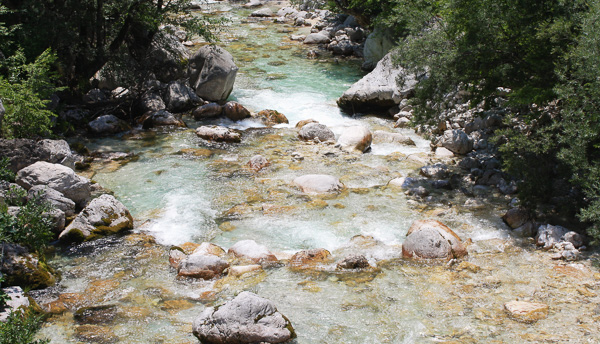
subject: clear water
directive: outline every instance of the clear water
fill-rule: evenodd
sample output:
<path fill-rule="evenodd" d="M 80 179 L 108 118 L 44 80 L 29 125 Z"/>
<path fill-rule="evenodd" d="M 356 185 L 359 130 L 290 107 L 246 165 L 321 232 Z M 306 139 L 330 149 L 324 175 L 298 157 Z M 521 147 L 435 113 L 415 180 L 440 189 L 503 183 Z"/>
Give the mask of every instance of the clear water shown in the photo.
<path fill-rule="evenodd" d="M 597 303 L 598 275 L 588 261 L 573 266 L 551 261 L 546 253 L 535 251 L 528 242 L 514 242 L 500 218 L 509 200 L 499 195 L 486 200 L 486 208 L 475 212 L 462 207 L 466 199 L 462 194 L 438 194 L 428 206 L 413 201 L 401 191 L 385 186 L 392 178 L 417 175 L 417 168 L 430 159 L 429 143 L 408 130 L 394 130 L 410 136 L 418 145 L 374 144 L 370 153 L 362 155 L 344 153 L 331 146 L 300 142 L 293 127 L 300 120 L 312 118 L 330 126 L 338 135 L 347 125 L 362 124 L 373 130 L 392 130 L 392 120 L 374 117 L 352 118 L 341 113 L 334 102 L 352 82 L 360 79 L 359 61 L 324 62 L 305 58 L 307 47 L 289 41 L 281 30 L 298 30 L 287 25 L 245 21 L 250 10 L 238 9 L 238 5 L 217 3 L 213 9 L 235 8 L 224 14 L 232 20 L 229 31 L 223 34 L 223 43 L 233 54 L 241 68 L 232 97 L 253 111 L 272 108 L 286 114 L 291 125 L 268 130 L 251 121 L 236 123 L 219 119 L 218 123 L 245 130 L 243 144 L 216 146 L 198 139 L 192 130 L 178 130 L 85 142 L 91 150 L 134 152 L 138 159 L 123 165 L 96 164 L 93 179 L 113 192 L 129 208 L 136 220 L 136 234 L 88 243 L 59 253 L 49 262 L 64 274 L 58 287 L 38 296 L 42 304 L 56 300 L 59 294 L 76 293 L 82 299 L 81 306 L 116 304 L 118 311 L 114 321 L 99 325 L 94 331 L 109 331 L 121 343 L 197 343 L 191 332 L 191 322 L 205 307 L 220 304 L 246 289 L 270 299 L 292 322 L 298 334 L 297 343 L 482 343 L 597 342 L 599 337 Z M 364 254 L 378 271 L 365 273 L 295 272 L 284 266 L 237 278 L 228 277 L 214 281 L 179 281 L 168 263 L 168 246 L 192 242 L 210 241 L 226 248 L 242 239 L 252 239 L 270 248 L 277 256 L 286 257 L 301 249 L 322 248 L 330 250 L 337 261 L 350 254 Z M 412 221 L 423 218 L 439 218 L 462 237 L 473 239 L 468 260 L 482 269 L 477 272 L 461 271 L 452 266 L 419 264 L 399 259 L 400 246 Z M 348 189 L 336 197 L 308 197 L 292 186 L 291 181 L 297 176 L 312 173 L 335 174 Z M 550 317 L 531 326 L 507 318 L 501 305 L 516 298 L 550 304 Z M 40 333 L 56 343 L 89 342 L 78 333 L 82 329 L 70 311 L 51 317 Z M 244 166 L 257 153 L 266 157 L 272 165 L 257 174 Z M 362 242 L 352 239 L 356 234 L 373 237 Z M 201 124 L 186 116 L 190 129 Z M 297 162 L 292 153 L 305 157 Z"/>

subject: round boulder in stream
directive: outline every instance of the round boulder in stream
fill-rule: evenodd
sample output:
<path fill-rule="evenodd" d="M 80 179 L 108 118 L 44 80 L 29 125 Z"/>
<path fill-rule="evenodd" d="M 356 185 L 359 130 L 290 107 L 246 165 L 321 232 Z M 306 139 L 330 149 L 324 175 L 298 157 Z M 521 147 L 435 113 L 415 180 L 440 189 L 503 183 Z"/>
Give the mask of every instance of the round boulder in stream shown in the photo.
<path fill-rule="evenodd" d="M 402 246 L 403 257 L 410 258 L 439 259 L 448 259 L 459 258 L 468 254 L 465 246 L 459 237 L 449 228 L 441 222 L 434 220 L 417 220 L 411 226 L 407 234 L 407 237 Z"/>
<path fill-rule="evenodd" d="M 212 307 L 205 309 L 193 323 L 193 333 L 202 343 L 221 344 L 270 343 L 284 343 L 296 337 L 295 332 L 289 320 L 279 312 L 272 302 L 253 293 L 244 291 L 232 300 L 219 307 Z"/>
<path fill-rule="evenodd" d="M 133 228 L 133 219 L 128 210 L 124 205 L 113 196 L 104 194 L 90 202 L 85 208 L 60 235 L 58 239 L 69 241 L 77 241 L 92 240 L 102 236 L 116 233 Z"/>
<path fill-rule="evenodd" d="M 234 84 L 238 69 L 234 62 L 232 55 L 221 47 L 212 45 L 208 45 L 200 48 L 196 54 L 189 60 L 189 66 L 188 73 L 191 85 L 195 90 L 196 94 L 202 99 L 216 102 L 225 101 L 233 89 Z"/>
<path fill-rule="evenodd" d="M 321 142 L 330 141 L 335 140 L 335 134 L 326 126 L 322 124 L 316 123 L 309 123 L 303 126 L 302 126 L 299 132 L 299 138 L 305 141 L 317 140 Z"/>
<path fill-rule="evenodd" d="M 355 151 L 364 152 L 368 150 L 371 146 L 372 140 L 372 136 L 371 131 L 367 128 L 363 126 L 352 126 L 347 128 L 346 128 L 338 139 L 337 143 L 341 149 L 348 151 Z"/>
<path fill-rule="evenodd" d="M 309 174 L 311 175 L 305 175 L 298 177 L 293 180 L 293 184 L 301 188 L 304 193 L 313 194 L 317 194 L 338 192 L 342 190 L 344 186 L 337 178 L 333 176 L 327 175 Z"/>
<path fill-rule="evenodd" d="M 196 134 L 201 138 L 210 141 L 222 142 L 237 143 L 241 142 L 241 135 L 237 132 L 231 129 L 225 127 L 212 125 L 214 126 L 201 126 L 196 129 Z"/>
<path fill-rule="evenodd" d="M 228 101 L 223 107 L 223 113 L 225 116 L 233 121 L 242 120 L 251 117 L 251 112 L 239 103 L 234 101 Z"/>

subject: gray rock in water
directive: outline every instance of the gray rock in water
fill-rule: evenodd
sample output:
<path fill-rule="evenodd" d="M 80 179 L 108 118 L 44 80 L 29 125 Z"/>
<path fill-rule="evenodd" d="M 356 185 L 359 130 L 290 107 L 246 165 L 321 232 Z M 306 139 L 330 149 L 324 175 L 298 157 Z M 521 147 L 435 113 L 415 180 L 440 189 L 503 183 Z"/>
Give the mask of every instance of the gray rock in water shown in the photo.
<path fill-rule="evenodd" d="M 11 171 L 16 172 L 38 161 L 43 161 L 60 164 L 72 168 L 74 167 L 74 158 L 66 141 L 62 140 L 51 140 L 47 139 L 38 141 L 27 139 L 16 139 L 10 140 L 4 139 L 0 139 L 0 156 L 8 157 L 10 161 L 9 167 Z"/>
<path fill-rule="evenodd" d="M 238 69 L 234 62 L 232 55 L 224 49 L 217 46 L 208 45 L 200 48 L 196 54 L 189 60 L 189 64 L 188 73 L 191 85 L 199 97 L 205 100 L 218 102 L 226 100 L 232 91 Z"/>
<path fill-rule="evenodd" d="M 255 11 L 250 14 L 251 17 L 271 17 L 273 14 L 272 10 L 270 8 L 266 7 Z"/>
<path fill-rule="evenodd" d="M 460 238 L 449 228 L 440 222 L 435 220 L 417 220 L 411 226 L 407 234 L 407 237 L 403 244 L 402 249 L 403 256 L 409 258 L 442 259 L 446 259 L 459 258 L 467 254 L 466 248 Z"/>
<path fill-rule="evenodd" d="M 343 150 L 364 152 L 368 150 L 371 146 L 372 140 L 372 135 L 369 129 L 363 126 L 352 126 L 344 129 L 337 141 L 337 143 Z"/>
<path fill-rule="evenodd" d="M 293 180 L 293 184 L 301 188 L 304 193 L 315 194 L 338 192 L 342 190 L 344 186 L 336 177 L 328 175 L 309 174 L 298 177 Z"/>
<path fill-rule="evenodd" d="M 144 119 L 143 124 L 143 128 L 146 129 L 157 127 L 165 126 L 186 127 L 185 122 L 181 119 L 181 115 L 176 115 L 169 112 L 165 110 L 161 110 L 150 114 Z"/>
<path fill-rule="evenodd" d="M 24 310 L 28 308 L 30 305 L 29 299 L 26 296 L 22 288 L 18 286 L 10 287 L 1 289 L 8 297 L 6 304 L 3 308 L 0 308 L 0 322 L 5 322 L 10 314 L 11 313 L 18 310 L 20 308 Z"/>
<path fill-rule="evenodd" d="M 341 262 L 337 264 L 336 268 L 339 269 L 363 269 L 371 267 L 368 261 L 364 255 L 352 255 L 345 258 Z"/>
<path fill-rule="evenodd" d="M 222 106 L 216 103 L 210 103 L 200 106 L 193 110 L 192 114 L 196 120 L 199 120 L 209 118 L 217 117 L 221 115 L 223 110 Z"/>
<path fill-rule="evenodd" d="M 307 35 L 303 42 L 305 44 L 327 44 L 331 41 L 329 37 L 321 33 L 312 33 L 308 35 Z"/>
<path fill-rule="evenodd" d="M 16 183 L 28 190 L 37 185 L 45 185 L 61 193 L 67 198 L 71 200 L 81 207 L 85 206 L 91 195 L 91 182 L 86 178 L 76 175 L 72 169 L 62 165 L 39 161 L 34 164 L 20 170 L 17 174 Z"/>
<path fill-rule="evenodd" d="M 220 126 L 213 126 L 201 126 L 196 129 L 196 133 L 200 138 L 211 141 L 237 143 L 241 142 L 241 137 L 240 133 L 228 128 Z"/>
<path fill-rule="evenodd" d="M 149 66 L 151 70 L 161 82 L 167 83 L 171 81 L 179 79 L 185 76 L 185 67 L 184 63 L 189 57 L 189 50 L 182 44 L 177 36 L 164 30 L 161 30 L 154 35 L 151 46 L 145 59 L 145 63 Z"/>
<path fill-rule="evenodd" d="M 441 163 L 437 163 L 433 165 L 428 165 L 421 168 L 420 170 L 420 174 L 428 178 L 439 179 L 443 179 L 447 177 L 449 172 L 448 169 L 447 165 Z"/>
<path fill-rule="evenodd" d="M 60 234 L 59 239 L 69 241 L 76 241 L 92 240 L 107 235 L 118 233 L 133 228 L 133 219 L 127 208 L 113 196 L 104 194 L 90 202 L 65 230 Z"/>
<path fill-rule="evenodd" d="M 473 142 L 465 132 L 459 129 L 455 129 L 453 130 L 446 130 L 443 135 L 441 141 L 442 147 L 446 148 L 454 153 L 464 155 L 468 153 L 473 150 Z"/>
<path fill-rule="evenodd" d="M 522 226 L 531 219 L 528 211 L 522 208 L 510 208 L 502 217 L 503 220 L 510 228 L 515 229 Z"/>
<path fill-rule="evenodd" d="M 113 115 L 103 115 L 90 122 L 89 122 L 88 126 L 91 132 L 98 135 L 113 134 L 132 129 L 126 122 L 120 119 Z"/>
<path fill-rule="evenodd" d="M 330 141 L 335 140 L 335 134 L 326 126 L 322 124 L 316 123 L 310 123 L 301 127 L 299 134 L 299 138 L 306 141 L 311 141 L 317 139 L 321 142 Z"/>
<path fill-rule="evenodd" d="M 561 226 L 555 226 L 547 224 L 548 225 L 541 225 L 538 229 L 537 234 L 535 239 L 538 246 L 542 246 L 543 249 L 551 249 L 555 244 L 560 242 L 564 235 L 570 231 L 568 229 Z"/>
<path fill-rule="evenodd" d="M 415 146 L 415 142 L 409 137 L 399 133 L 388 132 L 380 130 L 376 130 L 373 135 L 373 141 L 380 143 L 395 143 L 404 145 Z"/>
<path fill-rule="evenodd" d="M 179 81 L 174 81 L 169 84 L 166 90 L 165 99 L 167 106 L 167 110 L 174 112 L 179 112 L 186 111 L 191 109 L 197 104 L 201 102 L 201 100 L 195 93 L 186 83 Z"/>
<path fill-rule="evenodd" d="M 216 256 L 205 254 L 201 251 L 200 254 L 191 254 L 180 261 L 178 265 L 178 276 L 185 277 L 200 278 L 208 280 L 220 275 L 229 265 L 226 261 Z"/>
<path fill-rule="evenodd" d="M 223 107 L 223 115 L 232 120 L 232 121 L 236 121 L 245 119 L 251 117 L 251 112 L 239 103 L 234 101 L 228 101 Z"/>
<path fill-rule="evenodd" d="M 140 109 L 142 113 L 150 112 L 154 112 L 162 110 L 166 108 L 166 106 L 163 100 L 160 95 L 156 92 L 150 92 L 143 95 L 140 101 Z"/>
<path fill-rule="evenodd" d="M 205 309 L 193 323 L 193 333 L 202 343 L 223 344 L 278 343 L 284 343 L 296 337 L 295 332 L 289 320 L 278 311 L 272 302 L 255 294 L 245 291 L 232 300 L 217 308 L 212 307 Z"/>
<path fill-rule="evenodd" d="M 375 109 L 386 110 L 393 106 L 398 105 L 402 99 L 406 98 L 413 93 L 417 81 L 414 75 L 409 74 L 401 67 L 395 66 L 392 60 L 391 52 L 378 63 L 375 69 L 350 87 L 337 101 L 338 106 L 348 112 L 356 112 Z M 397 79 L 403 79 L 404 83 L 400 87 Z"/>

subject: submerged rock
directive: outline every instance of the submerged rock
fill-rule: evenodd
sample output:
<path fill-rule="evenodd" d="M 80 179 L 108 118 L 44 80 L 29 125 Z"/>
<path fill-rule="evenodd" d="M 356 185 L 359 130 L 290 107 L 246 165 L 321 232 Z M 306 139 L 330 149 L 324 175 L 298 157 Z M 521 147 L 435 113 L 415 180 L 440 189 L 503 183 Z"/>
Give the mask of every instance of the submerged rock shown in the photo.
<path fill-rule="evenodd" d="M 540 303 L 535 303 L 520 301 L 512 301 L 504 304 L 505 310 L 516 320 L 527 323 L 532 323 L 547 317 L 549 309 L 548 305 Z"/>
<path fill-rule="evenodd" d="M 345 258 L 339 263 L 337 264 L 336 268 L 339 270 L 366 269 L 371 267 L 367 259 L 364 255 L 352 255 Z"/>
<path fill-rule="evenodd" d="M 345 129 L 340 136 L 337 141 L 337 143 L 343 150 L 364 152 L 368 150 L 371 146 L 372 140 L 372 135 L 369 129 L 363 126 L 353 126 Z"/>
<path fill-rule="evenodd" d="M 395 66 L 392 60 L 392 56 L 389 52 L 382 60 L 378 62 L 376 67 L 373 71 L 351 86 L 337 101 L 338 106 L 344 110 L 352 113 L 363 111 L 386 110 L 400 103 L 402 99 L 407 97 L 414 92 L 414 88 L 417 82 L 416 78 L 412 75 L 408 74 L 403 68 Z M 405 79 L 405 83 L 401 86 L 398 85 L 398 78 Z"/>
<path fill-rule="evenodd" d="M 260 155 L 254 155 L 247 164 L 248 167 L 257 172 L 266 167 L 270 165 L 270 162 L 264 157 Z"/>
<path fill-rule="evenodd" d="M 232 55 L 221 47 L 211 45 L 207 45 L 200 48 L 189 61 L 189 66 L 188 73 L 191 85 L 195 90 L 196 94 L 202 99 L 216 102 L 225 101 L 232 91 L 238 69 L 234 62 Z"/>
<path fill-rule="evenodd" d="M 309 175 L 305 175 L 298 177 L 293 180 L 293 184 L 301 188 L 304 193 L 312 194 L 316 194 L 338 192 L 342 190 L 344 186 L 336 177 L 328 175 L 323 175 L 311 174 Z"/>
<path fill-rule="evenodd" d="M 61 165 L 40 161 L 17 172 L 16 183 L 28 190 L 37 185 L 43 185 L 62 193 L 66 197 L 74 202 L 81 207 L 85 205 L 91 196 L 91 182 L 86 178 L 78 176 L 71 168 Z"/>
<path fill-rule="evenodd" d="M 60 234 L 59 239 L 69 241 L 73 241 L 77 242 L 87 240 L 92 240 L 102 236 L 118 233 L 133 228 L 133 219 L 128 210 L 124 205 L 113 196 L 104 194 L 90 202 L 65 230 Z"/>
<path fill-rule="evenodd" d="M 207 279 L 211 279 L 221 274 L 230 265 L 225 261 L 217 256 L 205 254 L 204 252 L 197 252 L 199 253 L 194 253 L 181 260 L 178 267 L 178 276 L 183 277 L 189 277 Z"/>
<path fill-rule="evenodd" d="M 318 248 L 320 249 L 303 250 L 298 252 L 293 255 L 289 262 L 291 269 L 309 269 L 321 264 L 325 264 L 331 262 L 331 254 L 327 249 Z"/>
<path fill-rule="evenodd" d="M 458 258 L 467 255 L 467 250 L 460 238 L 449 228 L 441 222 L 434 220 L 417 220 L 411 226 L 407 234 L 407 237 L 402 246 L 402 252 L 404 257 L 411 258 L 440 259 L 447 259 Z"/>
<path fill-rule="evenodd" d="M 237 143 L 241 142 L 241 137 L 240 133 L 228 128 L 219 126 L 213 126 L 201 126 L 196 129 L 196 135 L 203 139 L 211 141 Z"/>
<path fill-rule="evenodd" d="M 223 344 L 266 343 L 284 343 L 296 337 L 295 332 L 289 320 L 278 311 L 272 302 L 253 293 L 244 291 L 232 300 L 219 307 L 211 307 L 206 309 L 193 322 L 193 334 L 203 343 Z"/>
<path fill-rule="evenodd" d="M 299 134 L 299 138 L 305 141 L 309 141 L 316 140 L 320 141 L 320 142 L 331 141 L 335 140 L 335 134 L 326 126 L 322 124 L 316 123 L 311 122 L 304 125 L 300 128 Z"/>

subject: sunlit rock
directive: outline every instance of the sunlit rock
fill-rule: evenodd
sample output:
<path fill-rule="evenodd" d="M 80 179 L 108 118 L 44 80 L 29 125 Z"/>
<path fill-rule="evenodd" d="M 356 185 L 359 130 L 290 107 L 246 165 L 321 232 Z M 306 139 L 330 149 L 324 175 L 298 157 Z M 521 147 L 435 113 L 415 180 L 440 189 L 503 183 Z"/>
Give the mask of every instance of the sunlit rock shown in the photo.
<path fill-rule="evenodd" d="M 341 191 L 345 186 L 340 182 L 338 178 L 328 175 L 323 175 L 311 174 L 309 175 L 305 175 L 298 177 L 293 180 L 293 184 L 302 189 L 303 193 L 313 194 L 332 193 Z"/>
<path fill-rule="evenodd" d="M 409 258 L 442 259 L 446 259 L 459 258 L 468 254 L 465 246 L 461 239 L 449 228 L 440 222 L 435 220 L 417 220 L 411 226 L 407 234 L 407 237 L 402 246 L 403 256 Z"/>
<path fill-rule="evenodd" d="M 113 196 L 104 194 L 90 202 L 86 207 L 60 235 L 59 239 L 67 241 L 77 241 L 92 240 L 106 235 L 115 234 L 133 228 L 133 219 L 127 208 Z"/>
<path fill-rule="evenodd" d="M 441 140 L 441 146 L 457 154 L 464 155 L 468 153 L 473 150 L 473 142 L 465 132 L 459 129 L 452 130 L 447 130 L 445 131 Z"/>
<path fill-rule="evenodd" d="M 294 254 L 291 258 L 289 262 L 290 268 L 299 270 L 315 268 L 319 265 L 330 263 L 332 260 L 331 254 L 327 249 L 317 248 L 319 249 L 303 250 L 298 252 Z"/>
<path fill-rule="evenodd" d="M 211 279 L 221 274 L 230 265 L 225 261 L 217 256 L 205 254 L 204 252 L 199 252 L 190 255 L 180 261 L 178 268 L 178 277 L 187 277 L 207 279 Z"/>
<path fill-rule="evenodd" d="M 376 143 L 395 143 L 403 145 L 414 146 L 416 145 L 414 141 L 409 137 L 399 133 L 385 132 L 387 131 L 378 130 L 373 133 L 373 141 Z"/>
<path fill-rule="evenodd" d="M 218 307 L 212 307 L 205 309 L 193 322 L 193 333 L 201 342 L 217 344 L 272 343 L 284 343 L 296 337 L 295 332 L 289 320 L 279 312 L 272 302 L 253 293 L 245 291 L 232 300 Z"/>
<path fill-rule="evenodd" d="M 370 265 L 367 259 L 364 255 L 350 255 L 337 264 L 336 267 L 339 270 L 364 269 L 369 268 Z"/>
<path fill-rule="evenodd" d="M 288 124 L 289 122 L 285 115 L 275 110 L 262 110 L 256 114 L 256 118 L 259 118 L 262 122 L 265 125 L 269 127 L 279 124 L 284 124 L 282 123 Z"/>
<path fill-rule="evenodd" d="M 262 266 L 257 264 L 252 265 L 234 266 L 233 266 L 229 268 L 229 275 L 231 276 L 238 277 L 248 273 L 259 271 L 263 270 Z"/>
<path fill-rule="evenodd" d="M 277 258 L 266 246 L 258 244 L 253 240 L 243 240 L 239 241 L 229 248 L 228 253 L 233 256 L 242 260 L 247 260 L 257 264 L 261 264 L 268 263 L 277 262 Z"/>
<path fill-rule="evenodd" d="M 29 300 L 24 293 L 21 287 L 17 286 L 12 287 L 2 288 L 1 291 L 9 298 L 6 300 L 6 304 L 0 307 L 0 322 L 5 322 L 10 314 L 11 313 L 20 309 L 25 311 L 30 305 Z"/>
<path fill-rule="evenodd" d="M 330 141 L 335 141 L 335 134 L 326 126 L 322 124 L 316 123 L 308 123 L 301 127 L 298 135 L 301 140 L 308 141 L 317 140 L 321 142 Z"/>
<path fill-rule="evenodd" d="M 270 163 L 266 158 L 261 155 L 254 155 L 247 164 L 248 167 L 253 170 L 257 172 L 266 167 L 270 165 Z"/>
<path fill-rule="evenodd" d="M 222 142 L 237 143 L 241 142 L 241 134 L 231 129 L 225 127 L 217 126 L 211 125 L 213 126 L 201 126 L 196 129 L 196 133 L 200 138 L 211 141 Z"/>
<path fill-rule="evenodd" d="M 188 73 L 191 85 L 199 97 L 205 100 L 217 102 L 221 101 L 225 101 L 232 91 L 238 69 L 234 62 L 232 55 L 220 47 L 212 45 L 207 45 L 200 48 L 189 60 L 189 64 Z"/>
<path fill-rule="evenodd" d="M 542 319 L 545 319 L 548 315 L 549 308 L 548 305 L 540 303 L 535 303 L 520 301 L 512 301 L 504 304 L 504 307 L 511 317 L 518 321 L 528 323 L 532 323 Z"/>
<path fill-rule="evenodd" d="M 370 148 L 372 140 L 372 135 L 369 129 L 363 126 L 352 126 L 344 129 L 337 141 L 337 143 L 343 150 L 364 152 Z"/>

